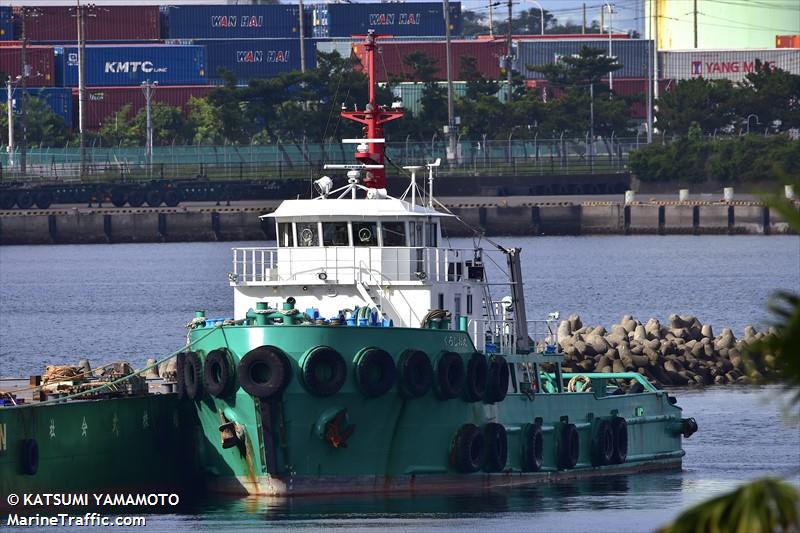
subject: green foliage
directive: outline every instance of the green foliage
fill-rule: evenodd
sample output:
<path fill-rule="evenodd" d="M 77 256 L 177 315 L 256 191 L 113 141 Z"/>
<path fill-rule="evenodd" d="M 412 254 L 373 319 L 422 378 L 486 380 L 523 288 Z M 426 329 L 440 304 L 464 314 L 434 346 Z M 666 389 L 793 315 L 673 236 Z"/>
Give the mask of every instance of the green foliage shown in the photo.
<path fill-rule="evenodd" d="M 512 32 L 516 35 L 529 35 L 541 33 L 541 21 L 542 13 L 538 7 L 525 10 L 512 19 Z M 495 34 L 506 35 L 508 31 L 508 26 L 507 19 L 503 18 L 500 22 L 495 25 Z M 544 9 L 544 19 L 545 31 L 556 22 L 555 17 L 548 11 Z"/>
<path fill-rule="evenodd" d="M 103 145 L 108 146 L 119 146 L 123 147 L 140 145 L 142 136 L 135 122 L 128 120 L 132 110 L 132 105 L 128 104 L 121 108 L 115 113 L 105 119 L 99 131 L 99 136 Z"/>
<path fill-rule="evenodd" d="M 44 100 L 34 97 L 29 97 L 28 106 L 27 141 L 29 145 L 63 146 L 72 138 L 62 117 L 54 113 Z M 4 144 L 8 144 L 8 109 L 6 104 L 0 104 L 0 136 Z M 14 118 L 16 127 L 15 132 L 15 141 L 19 144 L 22 134 L 19 115 Z"/>
<path fill-rule="evenodd" d="M 527 65 L 528 69 L 543 74 L 552 86 L 560 88 L 576 88 L 588 92 L 590 84 L 598 85 L 600 79 L 615 71 L 619 70 L 623 65 L 617 63 L 615 58 L 606 57 L 606 51 L 599 49 L 583 46 L 578 54 L 574 56 L 563 56 L 559 62 L 543 65 Z"/>
<path fill-rule="evenodd" d="M 692 507 L 680 515 L 672 524 L 660 529 L 658 533 L 769 533 L 779 531 L 796 531 L 800 525 L 800 517 L 797 512 L 800 499 L 797 489 L 788 483 L 774 478 L 764 478 L 745 485 L 731 492 Z"/>
<path fill-rule="evenodd" d="M 728 183 L 753 182 L 780 179 L 785 176 L 800 176 L 800 142 L 783 135 L 763 136 L 759 135 L 739 136 L 732 138 L 704 139 L 699 136 L 696 126 L 690 136 L 681 137 L 665 145 L 653 143 L 630 154 L 628 165 L 636 177 L 643 181 L 668 181 L 693 182 L 720 181 Z"/>
<path fill-rule="evenodd" d="M 193 144 L 222 144 L 224 140 L 219 128 L 221 121 L 221 114 L 219 108 L 211 104 L 207 98 L 199 98 L 191 97 L 188 103 L 188 127 L 193 133 L 191 140 Z"/>
<path fill-rule="evenodd" d="M 174 142 L 181 144 L 185 143 L 187 131 L 186 124 L 186 120 L 180 108 L 159 102 L 156 102 L 151 105 L 151 118 L 154 132 L 153 137 L 153 144 L 156 146 L 168 145 Z M 146 108 L 141 108 L 137 113 L 133 121 L 135 129 L 141 134 L 140 142 L 144 143 L 146 139 Z"/>

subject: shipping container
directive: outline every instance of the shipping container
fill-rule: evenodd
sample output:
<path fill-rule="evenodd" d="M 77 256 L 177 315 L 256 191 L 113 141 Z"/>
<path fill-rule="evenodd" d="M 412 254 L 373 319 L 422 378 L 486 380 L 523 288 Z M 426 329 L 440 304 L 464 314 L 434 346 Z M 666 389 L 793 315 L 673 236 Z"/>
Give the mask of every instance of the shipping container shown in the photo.
<path fill-rule="evenodd" d="M 527 79 L 543 79 L 545 76 L 528 68 L 534 66 L 540 66 L 557 63 L 561 57 L 566 56 L 577 55 L 584 46 L 603 51 L 604 55 L 609 55 L 609 40 L 593 39 L 592 40 L 536 41 L 520 41 L 515 44 L 515 69 Z M 611 50 L 610 55 L 617 58 L 617 63 L 623 67 L 613 73 L 613 77 L 628 78 L 643 78 L 647 76 L 648 66 L 648 61 L 652 53 L 652 41 L 639 39 L 628 39 L 626 40 L 611 41 Z"/>
<path fill-rule="evenodd" d="M 47 46 L 28 46 L 27 51 L 27 62 L 30 67 L 28 74 L 27 85 L 31 87 L 47 87 L 55 85 L 56 79 L 56 72 L 54 61 L 54 48 Z M 4 75 L 14 79 L 22 75 L 22 47 L 10 46 L 1 46 L 0 51 L 0 70 Z"/>
<path fill-rule="evenodd" d="M 659 52 L 660 77 L 680 80 L 701 77 L 708 79 L 725 79 L 735 82 L 743 81 L 747 74 L 754 71 L 756 58 L 772 67 L 776 67 L 794 74 L 800 74 L 800 49 L 763 49 L 761 50 L 691 50 Z"/>
<path fill-rule="evenodd" d="M 607 41 L 609 37 L 607 33 L 589 33 L 587 34 L 533 34 L 513 35 L 511 39 L 515 41 L 522 40 L 601 40 L 605 39 Z M 626 33 L 612 33 L 610 37 L 614 40 L 627 39 L 631 39 L 630 35 Z M 484 34 L 475 36 L 476 39 L 483 40 L 491 40 L 504 37 L 501 35 L 488 35 Z"/>
<path fill-rule="evenodd" d="M 159 7 L 143 5 L 117 6 L 92 6 L 86 5 L 85 35 L 86 41 L 122 41 L 157 40 L 161 38 Z M 36 8 L 36 15 L 30 15 L 26 25 L 27 37 L 30 41 L 56 43 L 77 42 L 77 29 L 76 6 L 43 6 Z M 16 26 L 19 31 L 19 19 Z"/>
<path fill-rule="evenodd" d="M 13 22 L 12 9 L 10 6 L 0 6 L 0 40 L 3 41 L 14 40 Z"/>
<path fill-rule="evenodd" d="M 776 48 L 800 48 L 800 35 L 777 35 L 776 38 Z"/>
<path fill-rule="evenodd" d="M 376 74 L 378 81 L 387 81 L 390 75 L 403 77 L 405 81 L 421 81 L 412 79 L 413 71 L 403 60 L 413 53 L 421 52 L 435 60 L 436 71 L 433 75 L 434 80 L 446 80 L 446 54 L 445 41 L 388 41 L 380 43 L 379 53 L 376 57 Z M 493 41 L 457 40 L 451 42 L 451 58 L 453 66 L 454 77 L 460 80 L 461 72 L 461 58 L 472 57 L 476 59 L 476 68 L 485 78 L 493 80 L 498 79 L 501 74 L 500 63 L 501 59 L 506 53 L 506 43 L 500 40 Z M 365 53 L 361 44 L 354 44 L 352 49 L 363 65 L 365 65 Z"/>
<path fill-rule="evenodd" d="M 220 67 L 233 72 L 238 81 L 269 78 L 282 73 L 301 70 L 300 49 L 300 39 L 243 39 L 221 40 L 196 40 L 195 44 L 205 46 L 206 50 L 207 76 L 211 79 L 219 79 Z M 316 60 L 314 41 L 306 39 L 304 45 L 305 65 L 308 70 L 315 68 Z"/>
<path fill-rule="evenodd" d="M 445 35 L 445 22 L 442 2 L 373 2 L 364 3 L 340 3 L 318 4 L 313 7 L 313 36 L 317 38 L 334 37 L 347 37 L 366 34 L 369 29 L 374 29 L 378 33 L 387 34 L 397 37 L 422 36 L 431 37 Z M 451 34 L 455 36 L 462 34 L 461 2 L 450 2 L 450 18 Z"/>
<path fill-rule="evenodd" d="M 71 89 L 60 87 L 43 87 L 39 88 L 28 88 L 29 97 L 43 100 L 48 107 L 57 115 L 63 118 L 66 125 L 69 129 L 73 127 L 73 102 Z M 22 91 L 20 88 L 15 88 L 12 93 L 13 109 L 19 113 L 21 103 Z M 0 93 L 0 102 L 6 103 L 7 99 L 7 91 L 3 89 Z"/>
<path fill-rule="evenodd" d="M 328 40 L 314 39 L 315 47 L 317 52 L 329 54 L 335 51 L 338 52 L 341 57 L 345 58 L 349 58 L 352 53 L 353 39 L 332 39 Z"/>
<path fill-rule="evenodd" d="M 108 120 L 113 118 L 114 114 L 127 104 L 131 104 L 131 110 L 128 118 L 132 117 L 145 106 L 145 98 L 141 87 L 97 87 L 86 90 L 84 114 L 84 127 L 91 130 L 97 130 Z M 152 103 L 160 102 L 175 107 L 180 107 L 186 112 L 188 103 L 191 97 L 200 98 L 206 97 L 214 87 L 208 86 L 158 86 L 153 92 Z M 77 121 L 77 103 L 78 93 L 77 89 L 72 89 L 72 96 L 76 111 L 75 115 Z"/>
<path fill-rule="evenodd" d="M 154 81 L 164 85 L 186 85 L 207 83 L 206 75 L 205 48 L 201 46 L 147 45 L 132 46 L 128 45 L 91 45 L 86 47 L 85 72 L 87 86 L 122 86 L 139 85 L 147 80 Z M 56 47 L 56 74 L 58 86 L 78 86 L 78 51 L 76 47 Z"/>
<path fill-rule="evenodd" d="M 299 9 L 297 5 L 280 4 L 266 5 L 226 5 L 193 5 L 171 6 L 165 8 L 165 24 L 164 37 L 171 39 L 236 39 L 259 38 L 286 38 L 299 36 Z M 309 9 L 304 18 L 306 36 L 311 35 L 311 14 Z"/>
<path fill-rule="evenodd" d="M 405 110 L 415 115 L 419 115 L 422 111 L 422 106 L 421 101 L 426 85 L 423 83 L 402 82 L 392 86 L 392 93 L 394 97 L 402 101 Z M 467 82 L 457 81 L 453 83 L 453 92 L 456 99 L 466 97 Z M 500 82 L 498 85 L 498 91 L 495 95 L 502 103 L 507 101 L 507 82 Z M 447 91 L 447 82 L 436 82 L 443 90 Z"/>

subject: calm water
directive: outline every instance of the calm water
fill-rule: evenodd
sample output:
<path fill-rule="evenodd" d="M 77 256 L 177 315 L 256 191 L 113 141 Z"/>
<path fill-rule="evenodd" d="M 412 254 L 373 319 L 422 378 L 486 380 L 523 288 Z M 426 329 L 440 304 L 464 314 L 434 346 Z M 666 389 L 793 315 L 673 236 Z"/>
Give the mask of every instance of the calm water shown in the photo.
<path fill-rule="evenodd" d="M 700 431 L 685 443 L 686 455 L 683 472 L 647 474 L 478 494 L 390 498 L 300 499 L 289 500 L 239 499 L 196 503 L 183 514 L 151 516 L 147 530 L 204 529 L 322 529 L 396 530 L 613 531 L 649 531 L 673 518 L 685 505 L 733 487 L 742 480 L 770 473 L 795 472 L 789 477 L 800 484 L 800 428 L 783 420 L 776 388 L 738 388 L 678 391 L 679 405 L 699 422 Z M 232 243 L 0 247 L 0 376 L 40 373 L 45 364 L 72 363 L 88 355 L 95 364 L 121 358 L 139 365 L 148 357 L 159 357 L 183 346 L 184 326 L 197 308 L 206 308 L 211 316 L 230 316 L 233 298 L 225 276 L 230 268 Z M 715 328 L 732 327 L 738 336 L 746 324 L 766 324 L 770 317 L 764 306 L 774 289 L 800 290 L 800 240 L 796 237 L 654 237 L 603 237 L 496 239 L 505 246 L 522 246 L 529 319 L 554 311 L 580 314 L 586 324 L 611 325 L 628 312 L 643 321 L 653 316 L 663 321 L 673 312 L 694 314 Z"/>

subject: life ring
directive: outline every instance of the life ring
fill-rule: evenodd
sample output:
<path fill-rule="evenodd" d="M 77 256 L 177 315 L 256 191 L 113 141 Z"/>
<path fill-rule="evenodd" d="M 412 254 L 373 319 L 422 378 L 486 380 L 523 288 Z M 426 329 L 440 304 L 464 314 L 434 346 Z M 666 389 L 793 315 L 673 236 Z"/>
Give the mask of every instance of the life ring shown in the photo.
<path fill-rule="evenodd" d="M 591 392 L 591 378 L 583 374 L 579 374 L 572 377 L 569 381 L 567 387 L 567 392 Z"/>
<path fill-rule="evenodd" d="M 532 472 L 539 471 L 543 464 L 543 454 L 544 440 L 542 430 L 540 424 L 527 424 L 523 429 L 523 458 L 522 465 L 524 471 Z"/>
<path fill-rule="evenodd" d="M 613 435 L 614 449 L 611 460 L 612 464 L 620 464 L 624 463 L 627 457 L 628 449 L 628 432 L 626 419 L 616 416 L 611 421 L 611 427 L 613 431 Z"/>
<path fill-rule="evenodd" d="M 561 425 L 561 439 L 559 449 L 559 466 L 564 469 L 574 468 L 577 464 L 579 456 L 580 448 L 579 434 L 575 425 L 570 423 Z"/>
<path fill-rule="evenodd" d="M 267 399 L 280 395 L 289 383 L 292 373 L 291 366 L 288 356 L 277 347 L 266 345 L 255 348 L 247 353 L 238 363 L 238 376 L 242 389 L 252 396 L 262 399 Z"/>
<path fill-rule="evenodd" d="M 377 348 L 365 348 L 358 353 L 354 360 L 356 381 L 362 393 L 371 398 L 375 398 L 383 395 L 393 387 L 396 379 L 396 369 L 394 360 L 387 351 Z"/>
<path fill-rule="evenodd" d="M 467 402 L 475 402 L 483 400 L 486 394 L 488 379 L 488 364 L 485 357 L 480 352 L 474 352 L 467 363 L 466 376 L 466 380 L 464 388 L 465 398 Z"/>
<path fill-rule="evenodd" d="M 325 346 L 319 346 L 309 350 L 301 361 L 301 377 L 303 385 L 312 394 L 319 397 L 325 397 L 330 396 L 338 392 L 344 384 L 346 380 L 347 366 L 342 356 L 335 349 Z"/>
<path fill-rule="evenodd" d="M 476 425 L 467 423 L 461 426 L 458 431 L 453 441 L 451 452 L 451 463 L 459 472 L 466 473 L 473 473 L 478 471 L 481 467 L 484 461 L 485 451 L 485 439 L 484 434 Z"/>
<path fill-rule="evenodd" d="M 39 453 L 38 444 L 35 439 L 23 439 L 21 447 L 21 460 L 23 473 L 27 475 L 34 475 L 37 473 L 39 464 Z"/>
<path fill-rule="evenodd" d="M 433 377 L 433 371 L 431 363 L 425 352 L 418 350 L 407 350 L 401 354 L 397 367 L 399 374 L 398 384 L 401 394 L 407 398 L 417 398 L 425 395 L 431 388 Z"/>
<path fill-rule="evenodd" d="M 210 352 L 205 359 L 203 370 L 205 387 L 209 394 L 219 398 L 226 396 L 232 392 L 235 382 L 235 378 L 233 370 L 233 366 L 229 352 L 224 347 Z"/>
<path fill-rule="evenodd" d="M 436 365 L 436 391 L 441 400 L 448 400 L 460 396 L 463 390 L 465 378 L 465 374 L 463 361 L 460 355 L 454 352 L 443 352 L 438 359 Z"/>
<path fill-rule="evenodd" d="M 602 466 L 612 464 L 612 461 L 615 447 L 614 438 L 614 432 L 611 423 L 607 420 L 601 420 L 596 424 L 592 450 L 592 457 L 594 466 Z"/>
<path fill-rule="evenodd" d="M 184 362 L 183 369 L 184 383 L 186 395 L 189 399 L 193 400 L 201 398 L 203 391 L 203 365 L 197 353 L 193 352 L 187 352 Z"/>
<path fill-rule="evenodd" d="M 186 390 L 184 374 L 184 370 L 186 354 L 187 353 L 181 352 L 176 355 L 176 390 L 177 396 L 179 400 L 183 400 L 186 396 Z"/>
<path fill-rule="evenodd" d="M 486 450 L 484 468 L 485 472 L 500 472 L 504 470 L 507 462 L 508 446 L 506 429 L 502 424 L 494 423 L 487 423 L 484 429 L 484 435 L 486 442 Z"/>
<path fill-rule="evenodd" d="M 495 403 L 503 401 L 506 396 L 509 383 L 509 372 L 508 365 L 505 359 L 502 355 L 494 355 L 489 365 L 488 384 L 484 402 L 489 403 Z"/>

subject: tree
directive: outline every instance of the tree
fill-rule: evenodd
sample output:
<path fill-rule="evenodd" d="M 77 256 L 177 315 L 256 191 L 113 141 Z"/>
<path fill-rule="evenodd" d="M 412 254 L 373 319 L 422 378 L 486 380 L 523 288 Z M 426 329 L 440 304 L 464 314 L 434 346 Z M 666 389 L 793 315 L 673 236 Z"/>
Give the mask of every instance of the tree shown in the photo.
<path fill-rule="evenodd" d="M 489 33 L 488 25 L 484 23 L 485 17 L 472 11 L 464 10 L 462 13 L 462 34 L 465 36 L 473 36 L 487 34 Z"/>
<path fill-rule="evenodd" d="M 761 125 L 761 129 L 767 127 L 774 131 L 786 131 L 790 129 L 800 127 L 800 75 L 795 75 L 777 68 L 773 68 L 757 59 L 755 63 L 754 71 L 746 75 L 744 81 L 739 83 L 737 88 L 739 124 L 746 129 L 751 114 L 756 116 Z"/>
<path fill-rule="evenodd" d="M 221 114 L 219 108 L 211 103 L 207 98 L 199 98 L 191 97 L 188 103 L 188 127 L 192 132 L 192 136 L 191 141 L 195 144 L 223 144 L 224 138 L 219 127 L 221 120 Z"/>
<path fill-rule="evenodd" d="M 181 108 L 172 106 L 161 102 L 155 102 L 151 104 L 151 119 L 153 127 L 153 143 L 155 146 L 172 144 L 174 142 L 183 143 L 187 137 L 186 124 L 186 120 L 182 112 Z M 137 113 L 133 121 L 135 127 L 141 136 L 139 140 L 143 145 L 146 140 L 147 122 L 146 118 L 147 112 L 144 106 Z"/>
<path fill-rule="evenodd" d="M 99 131 L 99 135 L 103 144 L 109 146 L 136 146 L 141 144 L 142 133 L 136 124 L 129 119 L 132 108 L 132 104 L 126 104 L 110 116 L 105 118 Z"/>
<path fill-rule="evenodd" d="M 692 123 L 698 123 L 703 133 L 711 133 L 717 130 L 723 130 L 733 124 L 736 113 L 734 86 L 729 80 L 709 80 L 702 78 L 696 78 L 679 82 L 672 90 L 662 95 L 658 101 L 657 122 L 660 129 L 670 134 L 681 135 L 687 133 Z"/>
<path fill-rule="evenodd" d="M 54 113 L 44 100 L 34 97 L 29 97 L 28 103 L 27 126 L 27 140 L 30 145 L 63 146 L 70 140 L 70 134 L 63 117 Z M 8 144 L 8 131 L 7 104 L 0 104 L 0 134 L 3 143 Z M 16 115 L 15 141 L 19 143 L 22 133 L 19 122 L 20 118 Z"/>
<path fill-rule="evenodd" d="M 542 12 L 537 8 L 532 8 L 520 12 L 516 17 L 512 18 L 512 32 L 516 35 L 534 35 L 542 33 L 541 28 L 541 24 Z M 500 35 L 506 35 L 508 32 L 508 23 L 506 18 L 495 25 L 495 34 Z M 544 10 L 544 16 L 545 32 L 547 32 L 547 28 L 555 25 L 556 19 L 548 10 Z"/>

